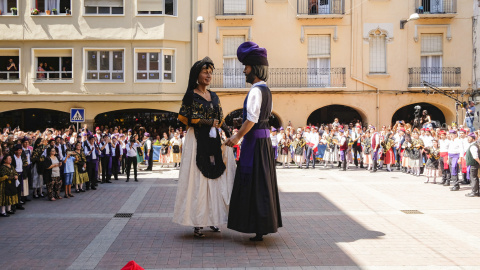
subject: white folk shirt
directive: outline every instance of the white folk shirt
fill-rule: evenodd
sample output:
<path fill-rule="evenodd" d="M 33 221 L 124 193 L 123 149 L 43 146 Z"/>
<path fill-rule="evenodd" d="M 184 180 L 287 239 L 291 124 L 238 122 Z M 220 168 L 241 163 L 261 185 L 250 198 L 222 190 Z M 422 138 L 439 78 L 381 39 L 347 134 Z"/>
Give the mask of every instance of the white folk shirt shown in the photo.
<path fill-rule="evenodd" d="M 309 140 L 306 142 L 309 143 L 313 144 L 313 147 L 316 147 L 318 145 L 319 141 L 319 134 L 316 132 L 311 132 L 309 136 Z"/>
<path fill-rule="evenodd" d="M 463 147 L 464 151 L 462 157 L 463 157 L 466 152 L 467 151 L 469 146 L 470 146 L 470 142 L 469 144 L 468 139 L 466 136 L 464 139 L 461 139 L 463 143 Z"/>
<path fill-rule="evenodd" d="M 448 152 L 449 146 L 451 142 L 450 140 L 446 139 L 442 140 L 441 138 L 439 141 L 439 145 L 440 151 L 441 153 Z"/>
<path fill-rule="evenodd" d="M 401 147 L 401 143 L 404 138 L 404 136 L 400 136 L 398 133 L 394 135 L 395 146 L 397 149 Z"/>
<path fill-rule="evenodd" d="M 362 135 L 359 133 L 358 134 L 356 130 L 353 130 L 351 133 L 351 134 L 352 141 L 356 141 L 354 140 L 358 138 Z M 354 143 L 356 144 L 360 143 L 360 139 L 359 139 Z"/>
<path fill-rule="evenodd" d="M 272 146 L 278 146 L 278 142 L 277 135 L 275 135 L 271 134 L 270 137 L 272 144 Z"/>
<path fill-rule="evenodd" d="M 371 147 L 374 151 L 376 149 L 374 148 L 378 145 L 380 145 L 380 137 L 378 132 L 375 132 L 373 136 L 371 138 Z M 375 138 L 375 141 L 376 145 L 373 144 L 374 140 Z"/>
<path fill-rule="evenodd" d="M 463 145 L 463 140 L 459 138 L 455 138 L 453 142 L 452 140 L 449 145 L 448 152 L 450 154 L 460 154 L 460 157 L 462 157 L 464 152 L 465 152 Z"/>
<path fill-rule="evenodd" d="M 14 155 L 14 156 L 16 163 L 16 167 L 15 169 L 17 173 L 22 173 L 23 171 L 23 162 L 21 156 L 19 157 L 16 156 L 18 155 Z"/>
<path fill-rule="evenodd" d="M 258 123 L 258 121 L 260 113 L 262 101 L 262 93 L 260 89 L 256 86 L 262 85 L 266 85 L 265 81 L 261 81 L 252 85 L 252 86 L 248 95 L 247 104 L 247 120 L 254 123 Z M 272 110 L 273 108 L 273 102 L 272 104 Z"/>
<path fill-rule="evenodd" d="M 435 139 L 431 136 L 424 136 L 422 140 L 423 140 L 425 148 L 426 147 L 433 147 L 433 139 Z"/>
<path fill-rule="evenodd" d="M 90 141 L 86 141 L 86 145 L 87 143 L 90 148 L 90 152 L 86 146 L 84 149 L 85 155 L 87 156 L 89 155 L 91 150 L 93 149 L 92 153 L 91 154 L 92 160 L 98 159 L 97 158 L 95 148 L 95 142 L 93 146 L 88 142 Z"/>
<path fill-rule="evenodd" d="M 141 147 L 141 145 L 137 143 L 134 143 L 132 148 L 131 146 L 131 143 L 128 143 L 126 147 L 127 149 L 127 157 L 136 157 L 137 153 L 137 147 Z"/>
<path fill-rule="evenodd" d="M 339 143 L 341 147 L 344 143 L 345 143 L 347 138 L 345 137 L 347 136 L 341 136 Z"/>

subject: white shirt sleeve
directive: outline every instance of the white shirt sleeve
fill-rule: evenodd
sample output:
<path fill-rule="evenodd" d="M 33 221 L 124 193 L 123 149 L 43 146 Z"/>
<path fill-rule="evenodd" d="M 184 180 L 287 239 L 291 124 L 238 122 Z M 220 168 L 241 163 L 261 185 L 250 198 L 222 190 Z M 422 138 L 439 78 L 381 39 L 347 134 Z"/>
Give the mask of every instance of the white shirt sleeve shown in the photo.
<path fill-rule="evenodd" d="M 262 94 L 260 89 L 256 87 L 255 87 L 250 90 L 250 91 L 248 95 L 247 104 L 247 120 L 248 120 L 254 123 L 257 123 L 259 118 L 262 101 Z"/>
<path fill-rule="evenodd" d="M 473 145 L 470 149 L 473 159 L 477 159 L 478 157 L 478 150 L 477 146 Z"/>

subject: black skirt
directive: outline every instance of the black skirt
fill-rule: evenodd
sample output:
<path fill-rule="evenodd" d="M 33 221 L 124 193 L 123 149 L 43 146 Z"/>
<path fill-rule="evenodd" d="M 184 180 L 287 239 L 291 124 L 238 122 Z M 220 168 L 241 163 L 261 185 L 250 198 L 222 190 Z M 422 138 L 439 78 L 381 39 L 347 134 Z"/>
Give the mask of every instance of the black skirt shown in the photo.
<path fill-rule="evenodd" d="M 245 233 L 257 233 L 264 234 L 277 232 L 277 228 L 282 227 L 282 222 L 278 192 L 276 174 L 274 154 L 270 138 L 257 139 L 254 152 L 254 158 L 252 174 L 242 174 L 238 165 L 231 197 L 228 221 L 228 228 L 234 230 Z"/>

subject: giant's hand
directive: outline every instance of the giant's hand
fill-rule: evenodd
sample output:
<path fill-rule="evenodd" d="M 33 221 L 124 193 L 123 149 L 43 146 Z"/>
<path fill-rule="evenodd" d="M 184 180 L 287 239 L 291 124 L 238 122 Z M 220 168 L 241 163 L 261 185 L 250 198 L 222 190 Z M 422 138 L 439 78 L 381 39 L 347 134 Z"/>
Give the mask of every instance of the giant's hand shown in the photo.
<path fill-rule="evenodd" d="M 225 145 L 232 147 L 236 145 L 239 141 L 240 139 L 241 138 L 237 136 L 237 134 L 232 136 L 226 140 Z"/>

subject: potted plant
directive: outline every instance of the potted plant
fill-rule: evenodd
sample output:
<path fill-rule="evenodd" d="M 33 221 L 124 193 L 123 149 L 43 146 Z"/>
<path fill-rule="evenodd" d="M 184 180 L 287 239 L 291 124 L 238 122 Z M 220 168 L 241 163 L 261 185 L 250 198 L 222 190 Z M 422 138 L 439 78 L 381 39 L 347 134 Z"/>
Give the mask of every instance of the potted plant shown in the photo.
<path fill-rule="evenodd" d="M 53 15 L 57 15 L 57 9 L 53 8 L 55 9 L 52 9 L 52 11 Z"/>
<path fill-rule="evenodd" d="M 45 11 L 47 15 L 50 15 L 51 13 L 51 11 L 49 10 L 47 10 Z"/>
<path fill-rule="evenodd" d="M 39 14 L 39 10 L 35 8 L 32 8 L 31 11 L 31 15 L 38 15 Z"/>
<path fill-rule="evenodd" d="M 67 15 L 71 15 L 71 10 L 67 8 L 65 8 L 66 14 Z"/>
<path fill-rule="evenodd" d="M 12 15 L 15 15 L 16 17 L 17 13 L 17 8 L 15 7 L 13 7 L 10 9 L 12 13 Z"/>

